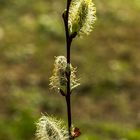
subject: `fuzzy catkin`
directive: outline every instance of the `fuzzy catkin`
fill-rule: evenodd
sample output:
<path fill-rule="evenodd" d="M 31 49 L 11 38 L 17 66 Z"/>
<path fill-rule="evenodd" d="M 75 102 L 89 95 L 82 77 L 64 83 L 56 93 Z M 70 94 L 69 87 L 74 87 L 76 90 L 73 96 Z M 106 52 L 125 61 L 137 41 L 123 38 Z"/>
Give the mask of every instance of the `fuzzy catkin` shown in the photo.
<path fill-rule="evenodd" d="M 80 80 L 78 78 L 77 80 L 76 73 L 76 68 L 72 67 L 72 65 L 68 66 L 67 65 L 67 61 L 65 57 L 63 56 L 58 56 L 54 58 L 56 59 L 55 60 L 53 74 L 50 79 L 50 87 L 55 89 L 59 91 L 60 90 L 62 90 L 65 95 L 67 92 L 67 78 L 66 74 L 68 70 L 69 70 L 71 74 L 70 75 L 70 85 L 71 91 L 75 88 L 81 83 L 77 82 Z"/>
<path fill-rule="evenodd" d="M 69 28 L 69 34 L 71 35 L 75 33 L 75 32 L 80 36 L 85 35 L 83 34 L 87 34 L 87 35 L 92 31 L 94 24 L 96 20 L 96 9 L 93 2 L 91 1 L 93 0 L 72 0 L 69 11 L 69 16 L 68 20 Z"/>
<path fill-rule="evenodd" d="M 53 117 L 46 115 L 48 116 L 43 115 L 36 124 L 37 128 L 36 132 L 36 136 L 37 140 L 67 140 L 68 136 L 68 133 L 65 125 L 64 122 Z"/>

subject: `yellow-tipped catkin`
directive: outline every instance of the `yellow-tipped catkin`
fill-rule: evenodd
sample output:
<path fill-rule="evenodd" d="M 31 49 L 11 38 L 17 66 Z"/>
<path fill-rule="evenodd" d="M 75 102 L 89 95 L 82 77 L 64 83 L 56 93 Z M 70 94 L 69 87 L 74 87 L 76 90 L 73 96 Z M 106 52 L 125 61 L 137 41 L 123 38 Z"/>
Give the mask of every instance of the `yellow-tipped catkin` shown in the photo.
<path fill-rule="evenodd" d="M 50 84 L 51 88 L 53 88 L 59 91 L 61 90 L 65 95 L 67 92 L 67 78 L 66 74 L 68 71 L 69 70 L 71 74 L 70 77 L 70 82 L 71 90 L 72 90 L 79 85 L 78 80 L 76 77 L 76 68 L 72 67 L 72 66 L 71 64 L 68 68 L 67 63 L 67 61 L 65 57 L 63 56 L 59 56 L 55 57 L 55 60 L 53 73 L 52 77 L 50 79 Z"/>
<path fill-rule="evenodd" d="M 69 11 L 69 16 L 68 20 L 70 21 L 68 21 L 69 27 L 69 34 L 71 35 L 75 33 L 75 32 L 80 36 L 84 34 L 88 34 L 92 31 L 94 23 L 95 23 L 96 17 L 96 9 L 93 2 L 91 1 L 93 0 L 72 0 Z"/>

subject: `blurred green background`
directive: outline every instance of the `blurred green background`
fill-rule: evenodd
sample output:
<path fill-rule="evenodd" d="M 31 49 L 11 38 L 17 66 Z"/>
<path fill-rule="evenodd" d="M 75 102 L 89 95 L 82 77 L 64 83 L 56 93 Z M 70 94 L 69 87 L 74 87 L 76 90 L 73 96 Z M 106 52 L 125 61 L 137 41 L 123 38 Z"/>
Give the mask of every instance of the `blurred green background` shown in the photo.
<path fill-rule="evenodd" d="M 72 101 L 72 111 L 74 125 L 81 129 L 82 135 L 76 140 L 140 140 L 140 54 L 140 0 L 93 0 L 97 8 L 97 20 L 94 31 L 88 36 L 81 39 L 79 38 L 75 39 L 72 45 L 72 64 L 78 68 L 78 74 L 81 84 L 73 94 Z M 63 22 L 61 16 L 66 4 L 66 0 L 0 0 L 0 140 L 35 140 L 35 123 L 42 113 L 52 114 L 60 118 L 66 119 L 66 105 L 63 97 L 49 89 L 49 78 L 52 73 L 54 56 L 65 55 L 65 40 Z"/>

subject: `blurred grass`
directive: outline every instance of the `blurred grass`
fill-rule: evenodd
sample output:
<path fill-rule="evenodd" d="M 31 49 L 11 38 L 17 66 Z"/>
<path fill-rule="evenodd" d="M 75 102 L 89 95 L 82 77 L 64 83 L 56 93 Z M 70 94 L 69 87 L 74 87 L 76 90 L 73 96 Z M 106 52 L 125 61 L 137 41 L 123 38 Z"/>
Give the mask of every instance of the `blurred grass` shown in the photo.
<path fill-rule="evenodd" d="M 89 36 L 82 39 L 77 39 L 73 42 L 72 51 L 72 64 L 78 67 L 78 75 L 81 80 L 81 85 L 75 92 L 72 99 L 73 113 L 73 122 L 82 130 L 82 135 L 76 139 L 83 140 L 140 140 L 140 82 L 140 66 L 139 62 L 140 58 L 139 51 L 140 53 L 140 44 L 139 40 L 140 28 L 139 29 L 140 22 L 139 18 L 140 4 L 139 0 L 107 0 L 109 1 L 103 0 L 102 1 L 94 0 L 97 8 L 97 17 L 98 19 L 93 33 Z M 65 40 L 63 22 L 61 16 L 65 6 L 65 2 L 52 0 L 42 0 L 38 1 L 30 0 L 0 0 L 0 107 L 0 140 L 33 140 L 35 131 L 35 122 L 39 117 L 42 111 L 44 113 L 53 114 L 66 119 L 66 111 L 64 99 L 60 95 L 56 94 L 49 90 L 49 78 L 51 75 L 53 66 L 54 56 L 61 55 L 65 55 Z"/>

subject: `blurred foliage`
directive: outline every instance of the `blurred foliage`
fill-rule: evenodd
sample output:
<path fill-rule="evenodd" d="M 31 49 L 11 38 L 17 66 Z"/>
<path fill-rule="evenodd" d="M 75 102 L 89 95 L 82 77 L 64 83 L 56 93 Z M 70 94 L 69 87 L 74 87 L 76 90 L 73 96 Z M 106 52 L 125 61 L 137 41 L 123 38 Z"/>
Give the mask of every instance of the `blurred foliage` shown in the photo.
<path fill-rule="evenodd" d="M 89 36 L 82 39 L 75 39 L 72 48 L 72 61 L 73 65 L 78 67 L 78 75 L 81 80 L 81 86 L 77 89 L 73 95 L 72 102 L 73 122 L 82 130 L 82 135 L 76 140 L 140 140 L 140 65 L 139 60 L 140 44 L 139 40 L 140 30 L 139 26 L 140 22 L 139 18 L 140 4 L 139 0 L 107 0 L 109 1 L 103 0 L 102 1 L 94 0 L 97 8 L 97 15 L 98 19 L 93 33 Z M 35 122 L 42 112 L 43 113 L 53 114 L 66 119 L 65 103 L 64 99 L 60 95 L 49 90 L 49 77 L 51 76 L 53 66 L 54 56 L 61 55 L 65 55 L 65 37 L 63 23 L 61 16 L 65 6 L 65 2 L 61 0 L 57 1 L 53 0 L 0 0 L 0 107 L 0 140 L 33 140 L 35 132 Z"/>

